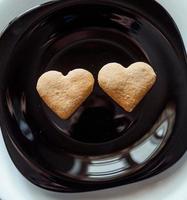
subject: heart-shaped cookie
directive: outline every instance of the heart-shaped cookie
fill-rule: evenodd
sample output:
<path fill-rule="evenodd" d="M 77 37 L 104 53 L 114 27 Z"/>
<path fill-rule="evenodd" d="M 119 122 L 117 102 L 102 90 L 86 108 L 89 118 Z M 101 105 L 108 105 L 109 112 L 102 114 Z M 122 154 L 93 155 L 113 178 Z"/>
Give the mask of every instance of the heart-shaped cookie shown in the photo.
<path fill-rule="evenodd" d="M 115 101 L 125 110 L 129 112 L 131 112 L 137 105 L 151 88 L 155 82 L 156 80 L 156 75 L 154 71 L 151 66 L 143 62 L 138 62 L 131 65 L 127 68 L 125 68 L 121 65 L 117 63 L 110 63 L 104 66 L 100 71 L 98 75 L 98 81 L 101 88 Z"/>
<path fill-rule="evenodd" d="M 91 73 L 83 69 L 76 69 L 72 71 L 71 71 L 65 76 L 61 73 L 57 71 L 49 71 L 45 73 L 38 79 L 37 86 L 37 90 L 40 96 L 43 100 L 48 106 L 52 110 L 57 114 L 60 118 L 65 119 L 69 118 L 75 111 L 86 99 L 90 94 L 92 92 L 94 84 L 94 79 Z"/>

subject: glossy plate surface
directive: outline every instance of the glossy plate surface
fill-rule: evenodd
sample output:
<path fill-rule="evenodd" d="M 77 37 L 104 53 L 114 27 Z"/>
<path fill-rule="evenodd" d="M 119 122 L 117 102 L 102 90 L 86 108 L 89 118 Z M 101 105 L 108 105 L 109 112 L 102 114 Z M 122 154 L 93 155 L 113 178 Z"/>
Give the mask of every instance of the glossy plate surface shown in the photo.
<path fill-rule="evenodd" d="M 32 10 L 12 22 L 5 31 L 0 40 L 1 59 L 0 88 L 1 124 L 5 141 L 12 159 L 22 174 L 34 183 L 42 187 L 53 190 L 71 192 L 93 190 L 125 184 L 149 177 L 162 171 L 178 160 L 186 150 L 186 143 L 185 128 L 187 92 L 185 88 L 187 84 L 186 59 L 183 44 L 175 24 L 164 9 L 155 2 L 148 3 L 144 1 L 140 3 L 124 1 L 90 1 L 58 1 L 46 4 Z M 36 82 L 39 76 L 44 72 L 51 69 L 61 71 L 65 74 L 77 67 L 82 67 L 92 72 L 97 80 L 97 73 L 103 65 L 109 62 L 118 62 L 126 66 L 137 61 L 144 61 L 149 62 L 157 73 L 158 79 L 154 87 L 133 113 L 126 113 L 118 106 L 96 85 L 93 93 L 81 107 L 69 120 L 63 121 L 59 119 L 42 103 L 35 89 Z M 151 7 L 154 12 L 149 12 Z"/>

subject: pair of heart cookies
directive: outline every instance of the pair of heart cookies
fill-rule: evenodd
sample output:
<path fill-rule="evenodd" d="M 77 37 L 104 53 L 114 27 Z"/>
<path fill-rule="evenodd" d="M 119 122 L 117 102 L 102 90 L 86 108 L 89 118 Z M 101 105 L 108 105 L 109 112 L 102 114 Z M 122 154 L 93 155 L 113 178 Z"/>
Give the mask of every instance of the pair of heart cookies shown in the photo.
<path fill-rule="evenodd" d="M 65 76 L 61 73 L 57 71 L 49 71 L 45 73 L 38 79 L 37 86 L 37 90 L 40 96 L 50 109 L 52 109 L 57 115 L 63 119 L 68 119 L 85 100 L 92 93 L 94 85 L 94 78 L 92 74 L 86 70 L 82 69 L 76 69 L 71 71 Z M 126 111 L 131 112 L 143 98 L 147 92 L 151 89 L 156 80 L 156 75 L 154 71 L 151 66 L 142 62 L 138 62 L 131 65 L 127 68 L 125 68 L 121 65 L 117 63 L 110 63 L 102 67 L 98 75 L 98 82 L 101 88 L 115 101 Z"/>

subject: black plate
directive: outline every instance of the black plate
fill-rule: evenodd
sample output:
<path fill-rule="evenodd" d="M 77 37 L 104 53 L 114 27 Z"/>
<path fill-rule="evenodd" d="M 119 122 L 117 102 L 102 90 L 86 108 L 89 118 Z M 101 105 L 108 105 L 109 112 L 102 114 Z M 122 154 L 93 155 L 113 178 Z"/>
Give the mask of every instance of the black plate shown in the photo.
<path fill-rule="evenodd" d="M 137 181 L 155 175 L 166 169 L 178 160 L 185 153 L 187 142 L 186 132 L 187 104 L 187 74 L 186 55 L 181 37 L 172 19 L 164 9 L 156 1 L 100 0 L 69 0 L 67 1 L 56 1 L 45 4 L 31 10 L 12 21 L 2 35 L 0 41 L 0 107 L 1 125 L 5 142 L 11 157 L 16 166 L 24 176 L 37 185 L 52 190 L 67 192 L 85 191 L 111 187 Z M 103 65 L 110 62 L 118 62 L 126 67 L 136 61 L 150 62 L 157 74 L 157 82 L 148 94 L 132 113 L 126 113 L 107 96 L 103 92 L 96 83 L 93 93 L 75 113 L 69 120 L 61 120 L 44 105 L 38 95 L 35 88 L 38 77 L 47 70 L 59 70 L 64 74 L 73 69 L 79 67 L 84 68 L 92 72 L 96 80 L 98 72 Z M 170 129 L 154 155 L 142 164 L 133 161 L 129 154 L 125 159 L 130 166 L 128 173 L 124 174 L 122 167 L 120 173 L 113 170 L 110 175 L 106 169 L 102 174 L 96 170 L 90 174 L 86 174 L 90 170 L 96 159 L 108 159 L 114 156 L 123 157 L 124 153 L 143 138 L 147 138 L 147 134 L 163 116 L 165 110 L 173 113 Z M 154 142 L 158 144 L 158 137 Z M 172 110 L 167 110 L 168 106 Z"/>

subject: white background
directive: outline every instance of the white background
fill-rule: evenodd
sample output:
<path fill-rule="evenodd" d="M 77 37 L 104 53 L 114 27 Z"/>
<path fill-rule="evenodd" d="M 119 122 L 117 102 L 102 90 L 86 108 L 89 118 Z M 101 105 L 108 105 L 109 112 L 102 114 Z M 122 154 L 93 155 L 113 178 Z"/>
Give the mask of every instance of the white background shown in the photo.
<path fill-rule="evenodd" d="M 164 200 L 187 200 L 187 154 L 185 154 L 181 160 L 167 171 L 157 176 L 147 180 L 137 183 L 106 190 L 94 192 L 74 194 L 63 194 L 47 191 L 36 186 L 27 181 L 18 171 L 14 166 L 9 157 L 0 132 L 0 199 L 5 200 L 75 200 L 115 200 Z M 46 0 L 0 0 L 0 31 L 16 16 L 37 5 L 48 1 Z M 175 20 L 181 32 L 186 48 L 187 46 L 187 0 L 158 0 L 169 12 Z"/>

